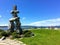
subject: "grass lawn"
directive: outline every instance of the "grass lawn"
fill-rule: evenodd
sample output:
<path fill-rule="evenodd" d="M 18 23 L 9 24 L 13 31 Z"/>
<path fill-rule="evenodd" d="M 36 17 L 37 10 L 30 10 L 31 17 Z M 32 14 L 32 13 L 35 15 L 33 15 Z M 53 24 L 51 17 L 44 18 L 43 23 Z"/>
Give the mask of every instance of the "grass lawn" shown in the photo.
<path fill-rule="evenodd" d="M 31 29 L 31 31 L 36 35 L 33 37 L 25 38 L 25 37 L 22 39 L 17 39 L 23 42 L 28 45 L 60 45 L 60 30 L 55 30 L 43 29 Z"/>

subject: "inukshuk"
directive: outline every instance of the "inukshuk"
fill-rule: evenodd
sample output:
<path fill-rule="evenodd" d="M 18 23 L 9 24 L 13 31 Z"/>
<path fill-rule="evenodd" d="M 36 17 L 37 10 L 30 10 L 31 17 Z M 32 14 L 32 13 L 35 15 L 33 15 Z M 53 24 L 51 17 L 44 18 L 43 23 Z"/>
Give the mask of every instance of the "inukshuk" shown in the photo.
<path fill-rule="evenodd" d="M 14 18 L 12 18 L 8 21 L 10 21 L 10 27 L 9 25 L 10 29 L 9 27 L 10 32 L 14 32 L 14 28 L 18 33 L 22 34 L 21 24 L 19 19 L 20 19 L 17 14 L 20 12 L 17 10 L 17 6 L 15 5 L 12 11 L 11 12 L 11 13 L 13 17 Z"/>

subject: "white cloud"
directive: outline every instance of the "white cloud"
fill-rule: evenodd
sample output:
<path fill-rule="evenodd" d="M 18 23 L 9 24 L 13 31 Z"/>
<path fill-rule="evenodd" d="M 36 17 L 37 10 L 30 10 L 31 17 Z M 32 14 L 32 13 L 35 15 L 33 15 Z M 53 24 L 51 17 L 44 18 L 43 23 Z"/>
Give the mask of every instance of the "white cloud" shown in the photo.
<path fill-rule="evenodd" d="M 26 25 L 37 26 L 55 26 L 60 25 L 60 18 L 56 18 L 58 19 L 52 19 L 40 21 L 34 22 Z"/>
<path fill-rule="evenodd" d="M 2 17 L 0 14 L 0 19 Z"/>
<path fill-rule="evenodd" d="M 51 19 L 39 21 L 33 22 L 29 24 L 22 24 L 25 25 L 36 26 L 59 26 L 60 24 L 60 18 L 55 18 L 57 19 Z M 8 26 L 8 24 L 0 24 L 0 26 Z"/>
<path fill-rule="evenodd" d="M 0 24 L 0 26 L 8 26 L 8 24 Z"/>
<path fill-rule="evenodd" d="M 25 20 L 26 18 L 27 17 L 23 17 L 22 20 Z"/>

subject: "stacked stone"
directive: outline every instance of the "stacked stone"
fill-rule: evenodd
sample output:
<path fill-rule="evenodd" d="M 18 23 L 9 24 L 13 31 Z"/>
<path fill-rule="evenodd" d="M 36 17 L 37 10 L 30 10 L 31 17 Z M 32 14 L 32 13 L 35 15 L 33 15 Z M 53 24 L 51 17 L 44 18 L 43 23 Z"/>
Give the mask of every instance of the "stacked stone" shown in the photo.
<path fill-rule="evenodd" d="M 20 12 L 17 10 L 17 6 L 15 5 L 12 11 L 11 12 L 11 13 L 13 17 L 13 18 L 10 19 L 10 31 L 13 32 L 14 32 L 14 28 L 17 28 L 15 29 L 18 33 L 22 34 L 21 24 L 19 20 L 20 18 L 16 15 Z"/>

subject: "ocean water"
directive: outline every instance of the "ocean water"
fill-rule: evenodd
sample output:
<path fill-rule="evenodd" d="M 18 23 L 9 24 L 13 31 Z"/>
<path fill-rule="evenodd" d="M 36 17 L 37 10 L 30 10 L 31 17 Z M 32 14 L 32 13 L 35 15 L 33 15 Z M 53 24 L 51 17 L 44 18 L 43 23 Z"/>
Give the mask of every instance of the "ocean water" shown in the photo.
<path fill-rule="evenodd" d="M 4 30 L 8 30 L 8 27 L 0 27 L 0 29 Z"/>
<path fill-rule="evenodd" d="M 29 26 L 21 26 L 22 29 L 31 29 L 31 27 Z M 1 26 L 0 29 L 4 30 L 8 30 L 8 26 L 3 27 L 5 26 Z M 32 26 L 32 28 L 33 28 L 33 27 Z"/>

